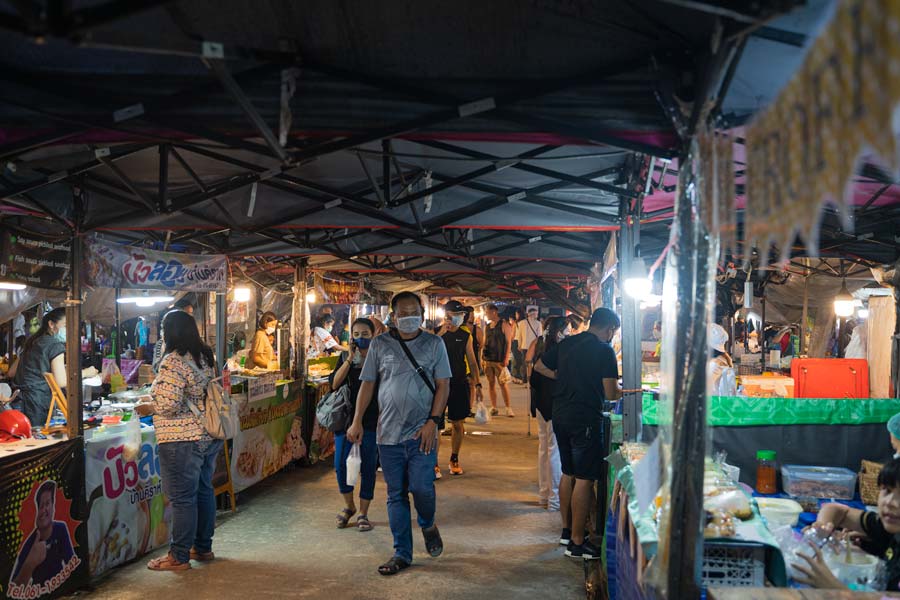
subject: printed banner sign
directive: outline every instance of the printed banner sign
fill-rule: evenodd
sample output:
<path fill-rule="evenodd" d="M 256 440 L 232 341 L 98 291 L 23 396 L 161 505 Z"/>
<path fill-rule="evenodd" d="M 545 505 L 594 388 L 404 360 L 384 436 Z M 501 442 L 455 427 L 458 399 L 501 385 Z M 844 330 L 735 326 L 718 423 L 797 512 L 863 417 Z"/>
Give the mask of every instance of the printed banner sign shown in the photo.
<path fill-rule="evenodd" d="M 0 461 L 0 598 L 22 600 L 53 598 L 69 594 L 89 583 L 84 492 L 84 448 L 82 438 L 4 457 Z"/>
<path fill-rule="evenodd" d="M 90 440 L 86 444 L 86 490 L 88 498 L 88 539 L 90 574 L 95 577 L 116 566 L 132 560 L 168 543 L 171 519 L 171 511 L 167 497 L 163 496 L 158 449 L 155 432 L 152 428 L 142 428 L 139 440 L 134 433 L 110 435 Z"/>
<path fill-rule="evenodd" d="M 802 66 L 774 103 L 746 129 L 747 175 L 746 241 L 766 253 L 771 241 L 780 247 L 784 259 L 789 253 L 797 232 L 805 240 L 809 255 L 816 256 L 821 202 L 834 201 L 840 209 L 846 225 L 850 227 L 852 188 L 857 159 L 864 148 L 870 148 L 896 168 L 898 161 L 892 125 L 892 113 L 900 98 L 900 4 L 894 0 L 846 0 L 837 4 L 835 14 L 811 47 Z"/>
<path fill-rule="evenodd" d="M 234 438 L 231 459 L 232 480 L 236 491 L 241 491 L 277 472 L 292 461 L 306 457 L 306 448 L 301 435 L 301 420 L 297 415 L 302 403 L 302 385 L 288 383 L 276 386 L 270 396 L 252 397 L 242 408 L 240 413 L 241 431 Z"/>
<path fill-rule="evenodd" d="M 23 283 L 36 288 L 63 290 L 68 289 L 70 274 L 70 260 L 71 246 L 69 242 L 55 242 L 6 230 L 0 230 L 0 276 L 3 280 Z"/>
<path fill-rule="evenodd" d="M 227 258 L 219 255 L 212 256 L 179 254 L 112 244 L 93 239 L 85 241 L 84 277 L 87 284 L 93 287 L 194 291 L 198 292 L 225 291 L 227 279 Z"/>

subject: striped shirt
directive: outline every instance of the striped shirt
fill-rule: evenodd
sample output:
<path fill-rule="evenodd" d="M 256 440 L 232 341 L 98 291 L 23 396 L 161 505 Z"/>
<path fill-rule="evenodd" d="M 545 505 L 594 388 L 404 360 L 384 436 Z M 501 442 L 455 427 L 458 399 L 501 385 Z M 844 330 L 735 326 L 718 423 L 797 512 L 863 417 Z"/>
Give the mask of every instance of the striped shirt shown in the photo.
<path fill-rule="evenodd" d="M 189 355 L 183 356 L 173 352 L 164 357 L 160 365 L 158 374 L 151 387 L 151 392 L 155 407 L 154 423 L 158 443 L 211 440 L 203 425 L 202 414 L 205 409 L 204 397 L 208 381 L 215 376 L 213 369 L 207 366 L 202 369 L 207 378 L 203 379 L 199 378 L 188 362 L 193 360 Z M 192 401 L 201 412 L 201 416 L 196 418 L 188 406 L 187 401 Z"/>

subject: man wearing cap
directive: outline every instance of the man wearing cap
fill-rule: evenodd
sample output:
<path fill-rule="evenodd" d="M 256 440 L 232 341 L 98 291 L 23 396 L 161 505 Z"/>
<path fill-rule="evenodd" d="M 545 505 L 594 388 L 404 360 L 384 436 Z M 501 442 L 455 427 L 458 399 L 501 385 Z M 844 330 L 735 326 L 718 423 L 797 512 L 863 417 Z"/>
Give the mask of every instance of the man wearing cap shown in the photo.
<path fill-rule="evenodd" d="M 472 337 L 470 333 L 461 328 L 467 316 L 466 307 L 456 300 L 450 300 L 443 306 L 447 320 L 445 331 L 441 336 L 446 347 L 451 369 L 450 391 L 447 405 L 449 421 L 452 425 L 452 447 L 449 466 L 451 475 L 461 475 L 463 471 L 459 463 L 459 454 L 465 431 L 464 422 L 470 411 L 470 381 L 474 381 L 478 401 L 482 396 L 481 384 L 478 380 L 478 370 Z"/>
<path fill-rule="evenodd" d="M 538 318 L 539 311 L 537 306 L 529 306 L 527 309 L 527 315 L 525 319 L 520 320 L 517 324 L 517 331 L 516 338 L 518 341 L 518 347 L 521 354 L 521 362 L 525 363 L 524 357 L 527 350 L 536 339 L 540 338 L 543 332 L 542 324 Z M 533 365 L 526 363 L 523 371 L 524 379 L 524 384 L 529 382 Z"/>

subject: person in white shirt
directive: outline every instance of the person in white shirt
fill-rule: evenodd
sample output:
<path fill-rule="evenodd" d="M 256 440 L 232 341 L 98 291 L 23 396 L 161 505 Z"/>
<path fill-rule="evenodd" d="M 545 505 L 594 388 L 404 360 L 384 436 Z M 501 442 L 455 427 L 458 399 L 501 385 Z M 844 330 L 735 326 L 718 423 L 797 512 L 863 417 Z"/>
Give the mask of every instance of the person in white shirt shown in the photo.
<path fill-rule="evenodd" d="M 312 341 L 316 356 L 326 355 L 334 351 L 346 352 L 350 352 L 349 348 L 340 344 L 338 340 L 330 333 L 334 326 L 335 320 L 331 313 L 324 313 L 321 318 L 319 325 L 313 329 Z"/>
<path fill-rule="evenodd" d="M 517 325 L 516 338 L 518 342 L 518 347 L 524 358 L 524 354 L 531 346 L 533 342 L 542 336 L 543 332 L 543 328 L 542 324 L 538 318 L 538 308 L 533 306 L 528 308 L 527 314 L 527 318 L 519 321 Z M 524 377 L 525 384 L 530 380 L 532 365 L 523 359 L 522 362 L 524 368 L 521 373 Z"/>

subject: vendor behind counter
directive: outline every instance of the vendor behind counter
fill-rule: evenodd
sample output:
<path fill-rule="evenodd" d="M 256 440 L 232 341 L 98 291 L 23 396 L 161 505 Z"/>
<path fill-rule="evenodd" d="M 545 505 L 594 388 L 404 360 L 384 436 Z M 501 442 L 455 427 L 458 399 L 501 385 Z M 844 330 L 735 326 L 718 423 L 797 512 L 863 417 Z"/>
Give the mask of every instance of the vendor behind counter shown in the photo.
<path fill-rule="evenodd" d="M 265 312 L 260 318 L 257 331 L 252 341 L 249 353 L 250 368 L 258 368 L 269 369 L 276 360 L 276 354 L 273 344 L 274 336 L 278 322 L 276 315 L 271 312 Z"/>
<path fill-rule="evenodd" d="M 14 370 L 14 381 L 20 392 L 18 398 L 12 403 L 12 407 L 21 411 L 27 416 L 35 429 L 46 422 L 50 408 L 52 396 L 51 390 L 44 377 L 44 373 L 51 373 L 59 386 L 65 389 L 67 382 L 65 355 L 66 325 L 65 308 L 58 308 L 50 311 L 44 315 L 39 330 L 25 342 L 21 356 Z M 93 367 L 83 370 L 83 378 L 92 377 L 98 373 Z"/>

